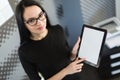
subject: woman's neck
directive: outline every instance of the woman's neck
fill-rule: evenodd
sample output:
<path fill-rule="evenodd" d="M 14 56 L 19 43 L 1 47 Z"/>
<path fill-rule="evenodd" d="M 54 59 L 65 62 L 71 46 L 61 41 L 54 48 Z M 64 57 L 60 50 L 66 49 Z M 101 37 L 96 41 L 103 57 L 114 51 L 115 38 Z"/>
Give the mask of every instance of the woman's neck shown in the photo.
<path fill-rule="evenodd" d="M 41 40 L 47 36 L 48 32 L 47 28 L 43 33 L 37 34 L 32 34 L 30 38 L 33 40 Z"/>

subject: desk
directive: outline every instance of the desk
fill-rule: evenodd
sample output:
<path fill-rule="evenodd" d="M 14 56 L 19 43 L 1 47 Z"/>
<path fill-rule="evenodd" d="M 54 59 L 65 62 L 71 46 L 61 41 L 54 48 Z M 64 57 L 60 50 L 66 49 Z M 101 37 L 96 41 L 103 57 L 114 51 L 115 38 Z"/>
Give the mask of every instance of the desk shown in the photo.
<path fill-rule="evenodd" d="M 87 64 L 84 64 L 84 66 L 82 72 L 80 73 L 81 77 L 81 80 L 115 80 L 117 79 L 115 78 L 119 78 L 119 79 L 116 80 L 119 80 L 120 80 L 120 76 L 120 73 L 119 73 L 115 75 L 111 75 L 111 71 L 115 69 L 120 69 L 120 65 L 114 68 L 111 68 L 110 65 L 112 61 L 117 61 L 115 60 L 120 61 L 120 55 L 117 59 L 111 60 L 110 59 L 110 55 L 113 54 L 120 52 L 120 47 L 115 48 L 111 49 L 110 49 L 105 46 L 104 47 L 104 48 L 102 52 L 102 57 L 99 68 L 96 68 L 91 66 Z"/>
<path fill-rule="evenodd" d="M 81 80 L 102 80 L 99 75 L 98 72 L 97 68 L 91 66 L 87 64 L 84 64 L 84 66 L 81 73 L 80 72 Z"/>

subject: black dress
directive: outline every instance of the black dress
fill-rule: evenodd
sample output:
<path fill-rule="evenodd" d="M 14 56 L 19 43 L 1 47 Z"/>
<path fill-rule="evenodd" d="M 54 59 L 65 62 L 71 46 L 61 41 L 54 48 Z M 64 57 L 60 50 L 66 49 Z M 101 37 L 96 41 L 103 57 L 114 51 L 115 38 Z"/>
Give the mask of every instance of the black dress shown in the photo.
<path fill-rule="evenodd" d="M 48 32 L 47 36 L 43 39 L 41 40 L 30 40 L 27 42 L 20 46 L 19 51 L 19 57 L 23 67 L 28 76 L 29 76 L 30 80 L 41 80 L 41 79 L 38 74 L 39 71 L 46 80 L 51 77 L 57 73 L 65 67 L 71 62 L 70 59 L 70 50 L 68 46 L 67 41 L 64 34 L 62 27 L 61 27 L 58 25 L 55 26 L 51 26 L 53 27 L 48 28 Z M 78 74 L 74 74 L 72 75 L 67 76 L 62 80 L 79 80 L 79 74 L 77 75 Z"/>

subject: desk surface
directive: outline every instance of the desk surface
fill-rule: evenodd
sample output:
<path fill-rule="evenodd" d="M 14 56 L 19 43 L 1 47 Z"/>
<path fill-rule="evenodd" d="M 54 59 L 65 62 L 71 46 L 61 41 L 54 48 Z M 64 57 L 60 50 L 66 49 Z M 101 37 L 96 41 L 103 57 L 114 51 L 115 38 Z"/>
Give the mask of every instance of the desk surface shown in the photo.
<path fill-rule="evenodd" d="M 120 75 L 117 75 L 119 76 L 112 78 L 114 79 L 103 79 L 103 77 L 100 77 L 100 75 L 98 71 L 98 68 L 96 68 L 87 64 L 84 64 L 84 66 L 82 72 L 80 73 L 81 79 L 82 80 L 120 80 Z M 110 53 L 111 54 L 119 51 L 120 53 L 120 47 L 115 48 L 111 49 L 110 49 L 105 46 L 102 52 L 102 56 L 108 56 L 109 54 L 107 53 Z"/>
<path fill-rule="evenodd" d="M 97 68 L 91 66 L 86 64 L 85 63 L 82 71 L 80 74 L 81 78 L 81 80 L 102 80 L 99 75 L 97 69 Z"/>

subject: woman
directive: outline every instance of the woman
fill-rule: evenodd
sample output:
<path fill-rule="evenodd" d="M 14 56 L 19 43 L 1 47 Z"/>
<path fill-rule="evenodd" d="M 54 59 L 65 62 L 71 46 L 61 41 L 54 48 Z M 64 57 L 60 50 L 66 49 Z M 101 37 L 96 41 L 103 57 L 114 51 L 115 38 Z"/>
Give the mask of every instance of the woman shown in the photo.
<path fill-rule="evenodd" d="M 53 26 L 50 25 L 47 15 L 43 8 L 37 2 L 33 0 L 23 0 L 17 5 L 16 10 L 16 18 L 20 35 L 20 41 L 21 41 L 19 50 L 19 57 L 23 67 L 28 76 L 29 76 L 30 80 L 41 80 L 41 76 L 40 78 L 39 73 L 43 76 L 45 80 L 80 80 L 80 77 L 79 72 L 81 72 L 83 64 L 84 63 L 80 63 L 85 60 L 84 59 L 80 59 L 76 57 L 77 51 L 79 44 L 80 40 L 78 37 L 78 40 L 71 52 L 68 46 L 67 41 L 65 37 L 65 35 L 61 26 L 57 25 Z"/>

